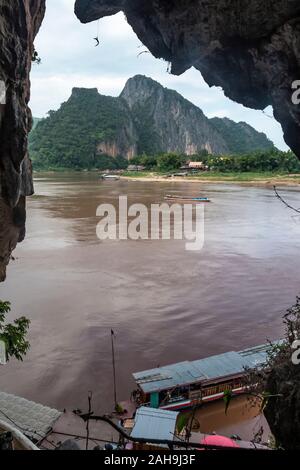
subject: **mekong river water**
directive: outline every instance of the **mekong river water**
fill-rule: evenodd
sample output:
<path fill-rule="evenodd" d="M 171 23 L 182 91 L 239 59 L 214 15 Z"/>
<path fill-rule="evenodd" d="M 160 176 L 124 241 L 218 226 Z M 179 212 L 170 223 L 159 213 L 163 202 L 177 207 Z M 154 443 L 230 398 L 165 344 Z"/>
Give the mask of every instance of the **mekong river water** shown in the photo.
<path fill-rule="evenodd" d="M 61 409 L 87 409 L 87 391 L 93 390 L 93 407 L 96 412 L 109 411 L 113 405 L 112 366 L 110 332 L 112 327 L 116 335 L 117 394 L 119 400 L 128 398 L 133 387 L 132 373 L 160 365 L 194 359 L 253 346 L 283 336 L 282 315 L 299 293 L 300 219 L 282 205 L 271 188 L 222 184 L 203 184 L 183 182 L 100 181 L 96 174 L 39 174 L 35 180 L 35 196 L 28 198 L 27 238 L 14 252 L 15 260 L 9 265 L 7 280 L 0 288 L 0 298 L 12 301 L 11 319 L 24 314 L 32 320 L 29 335 L 31 349 L 23 363 L 13 361 L 1 368 L 0 389 Z M 101 203 L 118 203 L 118 195 L 128 195 L 129 201 L 149 204 L 162 202 L 166 193 L 206 195 L 213 201 L 205 207 L 205 245 L 200 252 L 185 251 L 185 241 L 99 241 L 96 236 L 96 208 Z M 243 438 L 249 438 L 249 427 L 245 424 L 257 413 L 245 412 L 244 399 L 237 399 L 226 418 L 222 402 L 211 405 L 199 413 L 204 430 L 240 431 Z M 297 187 L 280 188 L 285 198 L 296 207 L 300 207 L 300 193 Z"/>

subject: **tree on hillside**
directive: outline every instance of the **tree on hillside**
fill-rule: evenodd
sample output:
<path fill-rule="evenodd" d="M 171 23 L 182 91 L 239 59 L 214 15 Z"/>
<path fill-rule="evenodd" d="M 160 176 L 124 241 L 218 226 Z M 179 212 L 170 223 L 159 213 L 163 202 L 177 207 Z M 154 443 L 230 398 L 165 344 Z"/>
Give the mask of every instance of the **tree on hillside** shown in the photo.
<path fill-rule="evenodd" d="M 150 155 L 142 154 L 142 155 L 134 157 L 131 159 L 130 160 L 130 164 L 135 165 L 140 165 L 144 166 L 146 170 L 152 170 L 156 168 L 157 166 L 157 159 L 158 157 L 154 155 Z"/>
<path fill-rule="evenodd" d="M 7 360 L 13 357 L 21 362 L 29 349 L 30 345 L 26 338 L 27 333 L 29 328 L 30 321 L 25 317 L 21 317 L 17 319 L 12 323 L 5 323 L 5 319 L 6 315 L 11 311 L 11 306 L 10 302 L 0 300 L 0 342 L 1 340 L 5 343 Z"/>
<path fill-rule="evenodd" d="M 158 167 L 161 171 L 171 171 L 180 168 L 183 162 L 183 159 L 181 155 L 174 153 L 167 153 L 159 156 L 157 161 Z"/>

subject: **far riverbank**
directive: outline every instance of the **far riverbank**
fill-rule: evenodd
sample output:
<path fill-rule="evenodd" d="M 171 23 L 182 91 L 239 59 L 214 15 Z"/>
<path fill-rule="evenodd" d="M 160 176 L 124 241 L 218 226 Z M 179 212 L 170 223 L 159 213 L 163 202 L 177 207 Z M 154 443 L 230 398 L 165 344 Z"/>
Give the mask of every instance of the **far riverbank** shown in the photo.
<path fill-rule="evenodd" d="M 264 186 L 268 187 L 279 186 L 298 186 L 300 183 L 300 173 L 287 173 L 279 174 L 268 172 L 245 172 L 241 173 L 233 172 L 206 172 L 199 174 L 184 176 L 175 176 L 171 174 L 167 174 L 156 172 L 145 171 L 141 172 L 135 172 L 107 170 L 107 173 L 117 173 L 121 179 L 126 181 L 163 182 L 173 182 L 184 183 L 189 182 L 193 183 L 214 184 L 231 184 L 257 186 L 259 187 Z M 99 176 L 105 172 L 96 169 L 90 170 L 72 170 L 65 168 L 52 168 L 45 170 L 34 170 L 33 174 L 35 179 L 41 176 L 60 174 L 72 174 L 77 175 L 81 174 Z"/>
<path fill-rule="evenodd" d="M 167 175 L 151 172 L 125 172 L 120 177 L 122 179 L 134 181 L 171 182 L 211 183 L 218 184 L 230 183 L 262 186 L 278 186 L 276 185 L 296 186 L 300 184 L 300 174 L 286 174 L 262 173 L 244 172 L 246 173 L 218 173 L 206 172 L 202 174 L 187 176 L 179 176 Z"/>

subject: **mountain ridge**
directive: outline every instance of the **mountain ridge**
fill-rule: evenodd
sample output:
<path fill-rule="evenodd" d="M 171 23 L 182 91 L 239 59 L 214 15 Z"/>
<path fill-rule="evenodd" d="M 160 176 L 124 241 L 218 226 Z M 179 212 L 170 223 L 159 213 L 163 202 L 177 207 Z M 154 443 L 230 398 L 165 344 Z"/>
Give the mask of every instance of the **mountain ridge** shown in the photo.
<path fill-rule="evenodd" d="M 164 87 L 159 83 L 144 75 L 136 75 L 128 80 L 119 97 L 113 97 L 100 94 L 96 88 L 73 88 L 70 98 L 56 111 L 49 111 L 48 117 L 38 122 L 30 136 L 30 154 L 34 162 L 42 163 L 46 166 L 97 167 L 100 161 L 108 157 L 130 159 L 139 154 L 152 154 L 174 152 L 192 156 L 204 150 L 211 154 L 245 153 L 256 150 L 270 150 L 275 146 L 264 134 L 257 131 L 246 123 L 237 123 L 227 118 L 207 118 L 201 109 L 186 99 L 176 91 Z"/>

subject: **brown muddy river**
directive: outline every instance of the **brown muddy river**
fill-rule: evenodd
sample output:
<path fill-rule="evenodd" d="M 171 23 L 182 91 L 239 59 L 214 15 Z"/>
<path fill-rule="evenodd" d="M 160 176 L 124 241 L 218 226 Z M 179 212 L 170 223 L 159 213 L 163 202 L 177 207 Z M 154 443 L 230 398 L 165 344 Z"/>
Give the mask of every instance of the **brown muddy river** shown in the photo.
<path fill-rule="evenodd" d="M 282 315 L 299 293 L 300 221 L 275 198 L 272 189 L 224 184 L 220 185 L 195 183 L 103 181 L 90 174 L 50 174 L 36 177 L 35 185 L 36 195 L 28 200 L 27 239 L 15 252 L 16 260 L 9 265 L 7 281 L 0 286 L 0 298 L 13 302 L 12 318 L 24 314 L 31 319 L 30 339 L 31 349 L 23 363 L 12 362 L 1 368 L 0 389 L 59 408 L 86 408 L 88 391 L 93 390 L 93 409 L 109 411 L 112 405 L 112 378 L 110 332 L 112 327 L 116 334 L 116 351 L 118 399 L 127 399 L 133 387 L 132 372 L 170 363 L 201 358 L 206 356 L 253 346 L 282 335 Z M 213 201 L 205 207 L 205 245 L 201 252 L 187 252 L 184 241 L 99 241 L 96 236 L 96 208 L 101 202 L 117 204 L 118 195 L 128 195 L 129 201 L 149 204 L 162 202 L 166 193 L 197 194 L 201 192 Z M 242 437 L 248 437 L 243 424 L 248 417 L 238 399 L 227 419 L 219 404 L 211 405 L 202 412 L 205 431 L 218 429 L 227 430 L 240 423 Z M 300 207 L 300 190 L 294 187 L 282 188 L 282 193 L 295 207 Z"/>

